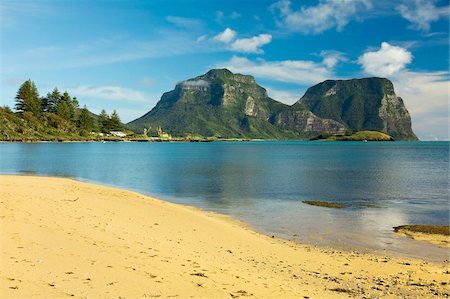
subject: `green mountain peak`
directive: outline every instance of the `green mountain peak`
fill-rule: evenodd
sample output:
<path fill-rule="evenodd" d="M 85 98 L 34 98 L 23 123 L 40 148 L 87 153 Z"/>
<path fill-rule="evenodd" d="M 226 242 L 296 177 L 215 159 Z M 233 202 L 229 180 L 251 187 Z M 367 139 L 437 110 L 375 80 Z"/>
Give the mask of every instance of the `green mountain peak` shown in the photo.
<path fill-rule="evenodd" d="M 305 106 L 319 117 L 332 119 L 346 125 L 347 128 L 353 131 L 361 131 L 365 130 L 374 131 L 379 131 L 391 135 L 397 140 L 418 140 L 411 128 L 411 118 L 401 98 L 396 96 L 393 83 L 386 78 L 372 77 L 370 78 L 344 80 L 328 80 L 309 88 L 305 94 L 294 106 L 299 105 Z"/>

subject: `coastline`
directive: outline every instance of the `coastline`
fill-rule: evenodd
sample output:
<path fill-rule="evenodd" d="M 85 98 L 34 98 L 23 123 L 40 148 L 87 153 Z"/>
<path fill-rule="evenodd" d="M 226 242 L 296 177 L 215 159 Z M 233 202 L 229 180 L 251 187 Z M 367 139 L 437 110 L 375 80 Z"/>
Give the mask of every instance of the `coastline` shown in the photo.
<path fill-rule="evenodd" d="M 0 180 L 1 216 L 0 220 L 2 249 L 0 275 L 2 297 L 54 297 L 73 296 L 77 298 L 121 296 L 126 297 L 232 298 L 251 296 L 262 298 L 321 298 L 374 297 L 378 296 L 397 297 L 420 297 L 445 296 L 448 292 L 446 284 L 449 278 L 448 263 L 433 263 L 416 259 L 392 257 L 314 247 L 263 235 L 228 217 L 190 207 L 167 202 L 133 192 L 60 178 L 1 175 Z"/>

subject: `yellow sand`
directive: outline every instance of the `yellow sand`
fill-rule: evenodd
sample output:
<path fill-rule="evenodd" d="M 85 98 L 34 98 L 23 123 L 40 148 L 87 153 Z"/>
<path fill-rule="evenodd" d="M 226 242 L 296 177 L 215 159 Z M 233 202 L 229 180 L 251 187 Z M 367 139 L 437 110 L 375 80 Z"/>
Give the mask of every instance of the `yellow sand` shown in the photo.
<path fill-rule="evenodd" d="M 448 264 L 435 264 L 418 260 L 393 258 L 318 248 L 267 237 L 251 230 L 226 217 L 155 199 L 131 192 L 58 178 L 7 176 L 0 176 L 0 225 L 1 233 L 0 298 L 63 298 L 71 296 L 77 298 L 247 298 L 304 298 L 389 297 L 427 298 L 436 295 L 443 297 L 449 292 L 447 283 L 450 279 Z"/>
<path fill-rule="evenodd" d="M 430 234 L 418 232 L 411 231 L 406 229 L 399 229 L 396 233 L 402 236 L 410 238 L 418 241 L 422 241 L 430 243 L 446 248 L 450 248 L 450 236 L 446 235 L 434 234 Z"/>

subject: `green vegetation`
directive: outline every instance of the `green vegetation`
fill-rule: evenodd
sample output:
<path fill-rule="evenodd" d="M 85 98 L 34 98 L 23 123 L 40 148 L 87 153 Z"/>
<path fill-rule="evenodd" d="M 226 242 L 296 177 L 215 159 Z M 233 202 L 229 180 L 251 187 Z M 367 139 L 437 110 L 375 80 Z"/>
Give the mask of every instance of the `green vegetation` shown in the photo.
<path fill-rule="evenodd" d="M 81 131 L 85 132 L 89 132 L 93 131 L 96 127 L 96 121 L 94 117 L 92 117 L 90 112 L 85 105 L 80 111 L 78 119 L 78 126 Z"/>
<path fill-rule="evenodd" d="M 111 131 L 120 131 L 124 129 L 124 127 L 120 120 L 119 116 L 116 111 L 117 110 L 113 110 L 112 114 L 108 115 L 104 109 L 103 109 L 99 115 L 98 118 L 98 122 L 100 131 L 104 133 L 107 133 Z"/>
<path fill-rule="evenodd" d="M 2 107 L 0 110 L 0 139 L 4 141 L 54 141 L 77 140 L 83 140 L 88 139 L 87 136 L 82 136 L 74 125 L 56 114 L 44 112 L 36 116 L 31 112 L 14 113 L 7 108 Z"/>
<path fill-rule="evenodd" d="M 35 85 L 35 83 L 30 80 L 26 80 L 20 87 L 15 98 L 16 98 L 16 110 L 19 112 L 30 112 L 37 116 L 41 112 L 42 108 L 42 100 L 39 96 L 38 91 Z"/>
<path fill-rule="evenodd" d="M 355 141 L 365 140 L 370 141 L 393 141 L 394 139 L 390 136 L 387 134 L 381 132 L 373 131 L 361 131 L 353 134 L 349 136 L 343 136 L 342 140 Z"/>
<path fill-rule="evenodd" d="M 394 227 L 394 231 L 396 232 L 405 231 L 416 232 L 428 234 L 432 234 L 443 235 L 447 236 L 450 235 L 450 227 L 448 226 L 427 225 L 404 225 L 400 226 Z"/>
<path fill-rule="evenodd" d="M 318 140 L 341 141 L 393 141 L 394 139 L 390 136 L 384 133 L 375 131 L 361 131 L 351 134 L 352 133 L 347 133 L 344 135 L 331 135 L 323 134 L 313 138 L 310 140 Z"/>
<path fill-rule="evenodd" d="M 66 90 L 62 95 L 56 87 L 52 92 L 47 93 L 46 97 L 40 97 L 34 82 L 30 80 L 26 80 L 19 88 L 16 97 L 16 103 L 15 107 L 17 112 L 13 112 L 9 107 L 5 106 L 0 108 L 0 140 L 5 141 L 54 141 L 97 140 L 100 138 L 110 140 L 122 140 L 113 136 L 99 136 L 99 132 L 109 133 L 109 131 L 117 130 L 121 130 L 123 126 L 116 111 L 109 115 L 104 112 L 105 122 L 103 123 L 99 122 L 97 116 L 89 111 L 86 106 L 80 109 L 78 101 L 74 96 L 73 99 Z"/>
<path fill-rule="evenodd" d="M 340 209 L 338 208 L 343 208 L 347 207 L 345 205 L 331 202 L 319 201 L 303 201 L 303 203 L 310 205 L 324 207 L 331 208 L 335 208 Z"/>

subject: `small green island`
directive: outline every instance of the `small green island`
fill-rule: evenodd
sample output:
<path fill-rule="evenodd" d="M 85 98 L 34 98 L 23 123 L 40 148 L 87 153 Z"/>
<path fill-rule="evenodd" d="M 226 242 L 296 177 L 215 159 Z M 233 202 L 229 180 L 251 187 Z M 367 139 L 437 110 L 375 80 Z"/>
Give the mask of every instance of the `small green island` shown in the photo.
<path fill-rule="evenodd" d="M 381 132 L 375 131 L 361 131 L 353 133 L 347 133 L 343 135 L 331 135 L 323 134 L 325 135 L 320 135 L 309 140 L 315 140 L 338 141 L 394 141 L 393 137 L 387 134 Z"/>

